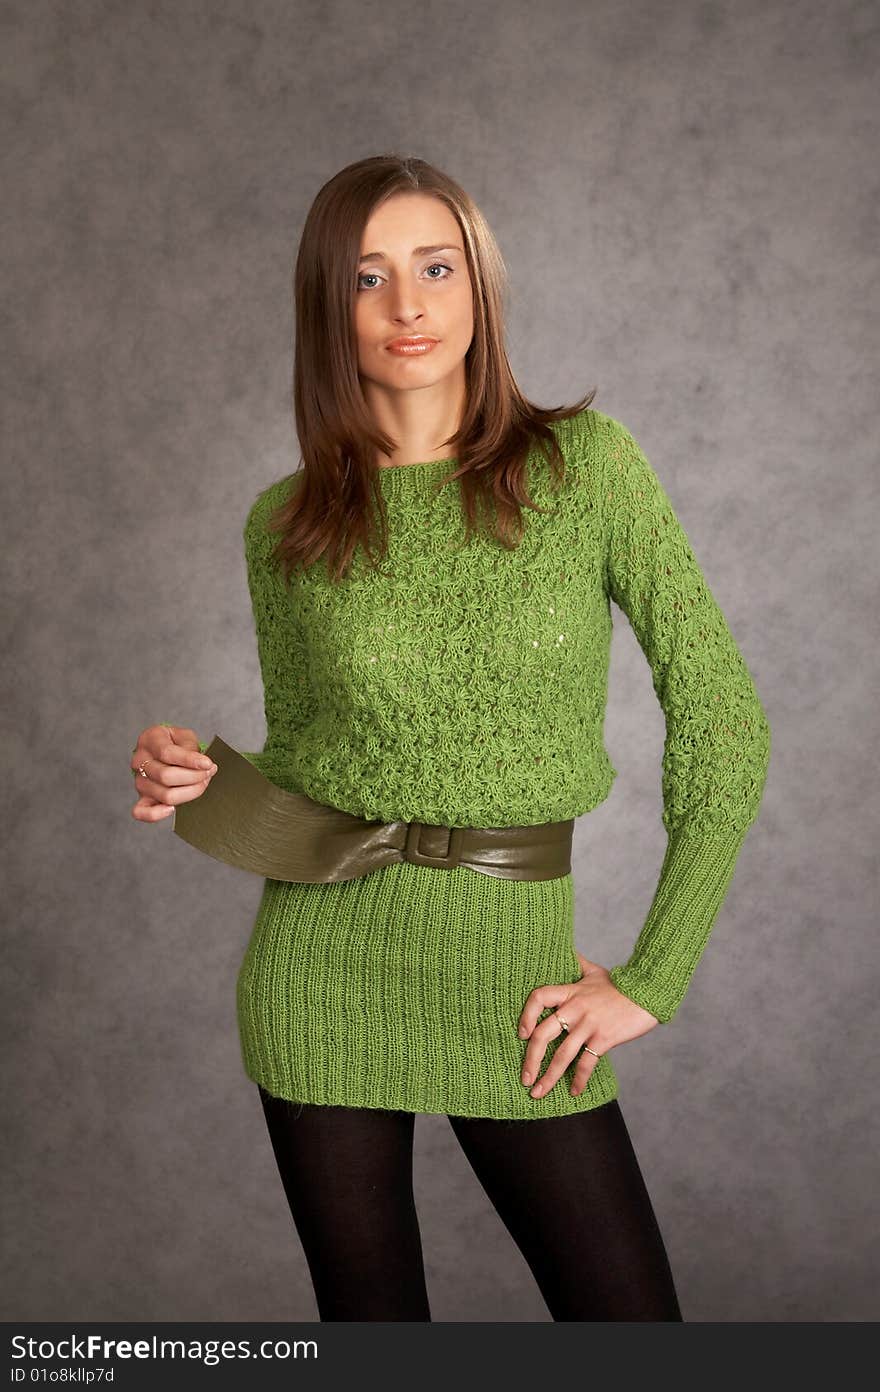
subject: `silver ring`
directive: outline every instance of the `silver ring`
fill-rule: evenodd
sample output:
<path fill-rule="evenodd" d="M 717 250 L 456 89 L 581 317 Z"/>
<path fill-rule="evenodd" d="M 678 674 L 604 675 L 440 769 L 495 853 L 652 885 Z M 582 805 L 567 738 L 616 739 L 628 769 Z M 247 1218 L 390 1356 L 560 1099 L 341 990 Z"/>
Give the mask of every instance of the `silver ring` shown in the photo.
<path fill-rule="evenodd" d="M 564 1030 L 568 1031 L 570 1027 L 564 1018 L 556 1011 L 556 1017 L 559 1022 Z"/>

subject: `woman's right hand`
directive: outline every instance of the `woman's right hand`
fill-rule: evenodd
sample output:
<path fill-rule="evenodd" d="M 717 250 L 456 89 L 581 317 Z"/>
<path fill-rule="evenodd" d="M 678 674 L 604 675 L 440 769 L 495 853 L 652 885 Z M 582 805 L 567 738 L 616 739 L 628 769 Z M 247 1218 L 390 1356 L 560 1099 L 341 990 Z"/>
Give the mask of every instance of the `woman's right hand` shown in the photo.
<path fill-rule="evenodd" d="M 142 730 L 132 753 L 131 762 L 138 798 L 131 810 L 134 819 L 146 822 L 162 820 L 172 813 L 178 804 L 194 800 L 204 792 L 217 768 L 213 761 L 200 751 L 198 738 L 194 731 L 183 727 L 154 725 Z M 145 769 L 146 775 L 136 772 L 141 766 Z"/>

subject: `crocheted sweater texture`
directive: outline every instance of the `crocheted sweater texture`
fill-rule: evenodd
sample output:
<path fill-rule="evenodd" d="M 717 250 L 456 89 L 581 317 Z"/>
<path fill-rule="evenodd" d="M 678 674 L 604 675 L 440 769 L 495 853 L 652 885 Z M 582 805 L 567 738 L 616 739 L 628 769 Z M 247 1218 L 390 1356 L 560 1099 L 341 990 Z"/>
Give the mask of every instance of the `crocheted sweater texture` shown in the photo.
<path fill-rule="evenodd" d="M 556 488 L 541 452 L 530 455 L 529 489 L 545 513 L 524 509 L 525 537 L 513 551 L 479 533 L 465 546 L 458 484 L 441 482 L 456 466 L 452 459 L 381 469 L 379 474 L 389 522 L 389 553 L 376 572 L 358 549 L 350 576 L 335 585 L 321 560 L 284 584 L 270 556 L 278 537 L 265 524 L 301 473 L 279 480 L 257 496 L 244 525 L 245 556 L 264 691 L 266 738 L 262 749 L 246 755 L 276 784 L 368 819 L 419 821 L 451 826 L 505 826 L 577 818 L 606 799 L 617 774 L 603 743 L 612 624 L 611 601 L 625 614 L 647 660 L 666 726 L 659 781 L 667 843 L 655 895 L 629 957 L 610 969 L 615 987 L 665 1023 L 671 1020 L 682 1001 L 724 898 L 746 833 L 758 814 L 769 761 L 771 731 L 750 674 L 658 476 L 624 424 L 589 407 L 553 427 L 566 461 L 565 482 Z M 270 1068 L 251 1032 L 243 1042 L 250 1075 L 291 1097 L 480 1112 L 480 1096 L 464 1087 L 426 1100 L 405 1089 L 378 1090 L 363 1077 L 360 1090 L 323 1090 Z M 405 865 L 374 872 L 359 887 L 381 875 L 393 891 L 391 871 L 483 881 L 487 892 L 510 896 L 546 893 L 564 883 L 490 882 L 462 866 L 453 871 Z M 539 1106 L 515 1078 L 525 1102 L 486 1105 L 486 1115 L 533 1115 Z M 285 886 L 331 904 L 346 886 Z M 594 1071 L 606 1084 L 590 1099 L 594 1105 L 617 1091 L 603 1059 Z M 254 973 L 243 972 L 249 1012 L 257 1009 Z M 265 923 L 270 898 L 283 892 L 280 883 L 268 882 L 261 912 Z M 450 1023 L 462 1002 L 450 998 L 446 1024 Z M 332 1012 L 334 993 L 328 986 L 323 1005 Z M 327 957 L 309 970 L 329 973 Z"/>

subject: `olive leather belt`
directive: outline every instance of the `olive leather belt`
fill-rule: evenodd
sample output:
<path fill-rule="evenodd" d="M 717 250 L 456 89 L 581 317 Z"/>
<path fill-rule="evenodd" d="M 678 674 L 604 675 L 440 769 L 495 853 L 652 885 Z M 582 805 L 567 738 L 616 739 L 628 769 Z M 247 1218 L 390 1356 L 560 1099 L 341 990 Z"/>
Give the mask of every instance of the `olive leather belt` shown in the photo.
<path fill-rule="evenodd" d="M 533 825 L 494 828 L 446 827 L 427 823 L 369 821 L 277 786 L 239 752 L 215 735 L 205 751 L 218 769 L 200 797 L 175 806 L 172 831 L 198 850 L 226 863 L 276 880 L 312 883 L 352 880 L 389 865 L 402 862 L 451 870 L 460 865 L 485 875 L 518 880 L 546 880 L 570 874 L 574 819 Z"/>

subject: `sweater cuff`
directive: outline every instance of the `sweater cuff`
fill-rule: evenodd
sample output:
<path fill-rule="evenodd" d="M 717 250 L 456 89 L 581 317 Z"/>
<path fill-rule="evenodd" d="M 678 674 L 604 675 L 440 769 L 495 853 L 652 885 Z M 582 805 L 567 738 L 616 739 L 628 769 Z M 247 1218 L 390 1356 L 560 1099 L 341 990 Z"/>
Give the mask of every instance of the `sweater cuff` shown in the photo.
<path fill-rule="evenodd" d="M 724 831 L 690 829 L 684 826 L 670 833 L 657 888 L 647 917 L 628 962 L 613 967 L 608 974 L 616 988 L 664 1024 L 671 1020 L 682 1002 L 728 888 L 748 827 Z"/>

